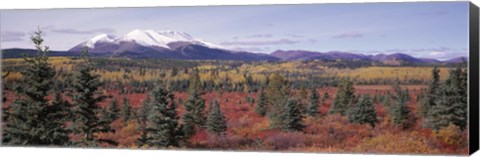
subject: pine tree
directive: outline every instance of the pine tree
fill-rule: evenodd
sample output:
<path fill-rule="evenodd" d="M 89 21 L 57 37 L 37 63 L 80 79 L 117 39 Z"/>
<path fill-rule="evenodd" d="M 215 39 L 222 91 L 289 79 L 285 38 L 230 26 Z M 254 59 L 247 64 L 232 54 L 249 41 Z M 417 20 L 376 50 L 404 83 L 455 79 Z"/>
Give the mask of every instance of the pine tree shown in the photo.
<path fill-rule="evenodd" d="M 182 128 L 178 121 L 179 119 L 176 113 L 176 106 L 174 100 L 173 94 L 172 94 L 160 85 L 155 88 L 150 94 L 151 99 L 148 106 L 151 108 L 146 121 L 147 141 L 146 143 L 150 146 L 155 147 L 161 147 L 163 148 L 173 146 L 179 146 L 179 142 L 182 138 Z"/>
<path fill-rule="evenodd" d="M 354 106 L 349 108 L 347 112 L 348 118 L 351 123 L 365 124 L 369 124 L 373 129 L 375 127 L 375 123 L 378 122 L 377 115 L 375 108 L 369 95 L 363 95 L 362 97 L 361 95 L 359 102 L 355 105 Z"/>
<path fill-rule="evenodd" d="M 345 115 L 348 108 L 351 104 L 355 103 L 355 99 L 353 83 L 348 79 L 344 79 L 341 83 L 337 88 L 337 90 L 336 94 L 329 111 L 329 114 L 334 114 L 338 113 L 342 115 Z"/>
<path fill-rule="evenodd" d="M 204 126 L 205 122 L 205 102 L 201 97 L 202 92 L 201 89 L 201 84 L 200 77 L 198 71 L 198 69 L 194 69 L 193 73 L 189 82 L 189 92 L 188 90 L 189 95 L 186 100 L 184 104 L 185 110 L 187 111 L 183 116 L 184 125 L 183 130 L 186 137 L 190 137 L 192 135 L 199 129 Z"/>
<path fill-rule="evenodd" d="M 263 89 L 262 89 L 259 94 L 259 96 L 255 110 L 256 113 L 262 116 L 265 116 L 267 111 L 267 98 L 265 93 Z"/>
<path fill-rule="evenodd" d="M 225 117 L 221 111 L 220 108 L 218 101 L 215 101 L 213 107 L 209 113 L 206 124 L 207 128 L 208 131 L 217 135 L 220 135 L 226 132 L 227 128 L 226 121 Z"/>
<path fill-rule="evenodd" d="M 68 132 L 67 132 L 65 124 L 68 112 L 64 109 L 67 107 L 60 97 L 56 96 L 56 100 L 50 103 L 46 96 L 52 93 L 52 86 L 55 82 L 56 73 L 54 69 L 48 62 L 48 54 L 49 48 L 43 45 L 42 33 L 39 29 L 31 38 L 37 49 L 37 54 L 32 58 L 24 58 L 27 65 L 22 73 L 22 77 L 19 85 L 16 89 L 17 97 L 8 109 L 8 117 L 6 120 L 6 126 L 3 132 L 5 136 L 3 140 L 9 145 L 65 145 L 69 144 Z"/>
<path fill-rule="evenodd" d="M 307 114 L 310 116 L 314 116 L 318 115 L 318 107 L 319 97 L 316 90 L 314 89 L 316 88 L 312 88 L 311 91 L 311 93 L 309 97 L 309 105 L 307 110 Z"/>
<path fill-rule="evenodd" d="M 117 100 L 116 98 L 112 98 L 111 103 L 110 101 L 109 109 L 110 117 L 113 121 L 117 119 L 118 117 L 119 112 L 120 112 Z"/>
<path fill-rule="evenodd" d="M 121 113 L 121 117 L 123 125 L 125 126 L 126 124 L 130 119 L 132 113 L 131 111 L 131 107 L 128 99 L 125 95 L 123 98 L 123 101 Z"/>
<path fill-rule="evenodd" d="M 390 113 L 392 117 L 392 123 L 396 125 L 401 127 L 404 129 L 408 128 L 412 126 L 413 120 L 411 120 L 415 118 L 411 111 L 411 110 L 407 105 L 408 98 L 408 94 L 406 91 L 402 90 L 398 82 L 393 85 L 396 94 L 394 97 L 396 102 L 394 105 L 390 106 Z"/>
<path fill-rule="evenodd" d="M 138 138 L 136 142 L 137 146 L 141 147 L 147 145 L 148 140 L 147 133 L 148 133 L 146 127 L 148 126 L 146 126 L 149 114 L 150 108 L 150 106 L 149 105 L 151 100 L 149 95 L 147 95 L 147 97 L 142 103 L 141 107 L 139 111 L 138 121 L 139 127 L 138 129 L 140 133 L 140 137 Z"/>
<path fill-rule="evenodd" d="M 436 106 L 435 104 L 428 113 L 426 122 L 429 127 L 436 130 L 445 127 L 447 127 L 450 123 L 459 127 L 463 130 L 466 128 L 468 120 L 467 114 L 468 116 L 467 83 L 467 72 L 462 70 L 461 68 L 457 68 L 450 71 L 447 79 L 444 84 L 440 88 L 438 98 L 435 102 Z"/>
<path fill-rule="evenodd" d="M 114 129 L 110 126 L 113 121 L 113 120 L 110 115 L 110 113 L 106 107 L 100 107 L 100 113 L 99 120 L 99 124 L 103 124 L 99 126 L 99 130 L 103 130 L 105 132 L 114 132 Z M 104 142 L 106 142 L 113 145 L 119 144 L 115 141 L 111 140 L 100 139 L 99 141 Z"/>
<path fill-rule="evenodd" d="M 104 142 L 112 144 L 115 144 L 115 141 L 104 139 L 97 137 L 97 133 L 104 133 L 112 131 L 107 129 L 110 124 L 100 119 L 101 117 L 102 110 L 98 104 L 104 100 L 107 96 L 102 95 L 99 89 L 103 84 L 100 80 L 100 76 L 92 73 L 95 67 L 88 57 L 88 51 L 86 48 L 83 53 L 82 60 L 75 68 L 75 72 L 73 76 L 72 93 L 73 106 L 71 109 L 73 116 L 73 125 L 70 127 L 76 136 L 80 137 L 80 139 L 74 142 L 79 146 L 86 146 L 91 147 L 98 146 L 98 142 Z"/>
<path fill-rule="evenodd" d="M 266 93 L 268 102 L 267 110 L 268 116 L 271 121 L 270 125 L 271 125 L 272 128 L 282 128 L 284 120 L 283 118 L 284 106 L 287 101 L 287 99 L 289 95 L 288 91 L 289 87 L 284 77 L 280 75 L 275 73 L 276 74 L 272 74 L 268 77 L 268 81 Z"/>
<path fill-rule="evenodd" d="M 282 124 L 282 130 L 287 131 L 302 131 L 305 126 L 302 122 L 303 115 L 302 114 L 297 101 L 295 100 L 291 100 L 290 98 L 284 106 L 284 112 L 282 116 L 285 118 L 283 118 L 284 122 Z"/>

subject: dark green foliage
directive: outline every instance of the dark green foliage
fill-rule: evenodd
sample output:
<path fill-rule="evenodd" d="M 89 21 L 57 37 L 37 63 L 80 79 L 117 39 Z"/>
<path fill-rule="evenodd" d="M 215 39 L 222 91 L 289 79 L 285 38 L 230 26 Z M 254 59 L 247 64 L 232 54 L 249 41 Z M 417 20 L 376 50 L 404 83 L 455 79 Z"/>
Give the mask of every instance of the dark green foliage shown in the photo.
<path fill-rule="evenodd" d="M 126 126 L 126 123 L 130 120 L 132 112 L 131 111 L 131 107 L 128 99 L 125 95 L 123 98 L 123 101 L 121 113 L 121 118 L 124 126 L 125 124 Z"/>
<path fill-rule="evenodd" d="M 176 106 L 174 100 L 174 96 L 160 85 L 155 88 L 150 94 L 151 99 L 148 104 L 150 111 L 148 114 L 146 124 L 146 141 L 147 145 L 154 147 L 161 147 L 163 148 L 173 146 L 179 146 L 179 142 L 182 138 L 182 130 L 181 126 L 178 122 L 179 119 L 176 113 Z M 143 117 L 143 115 L 139 117 Z"/>
<path fill-rule="evenodd" d="M 200 128 L 204 126 L 206 117 L 204 112 L 205 108 L 205 102 L 201 97 L 202 93 L 201 88 L 201 84 L 200 77 L 197 69 L 196 68 L 191 76 L 189 88 L 188 95 L 187 99 L 184 104 L 185 109 L 187 112 L 183 115 L 184 127 L 183 126 L 184 133 L 186 137 L 190 137 L 192 135 Z"/>
<path fill-rule="evenodd" d="M 8 70 L 6 73 L 2 75 L 2 88 L 1 86 L 2 92 L 1 90 L 2 98 L 2 103 L 1 107 L 2 113 L 2 120 L 0 125 L 3 127 L 6 126 L 6 122 L 9 117 L 9 112 L 7 112 L 9 109 L 10 108 L 5 105 L 4 105 L 7 100 L 7 99 L 5 91 L 6 91 L 5 84 L 5 79 L 10 73 Z M 1 138 L 2 143 L 8 143 L 9 139 L 4 137 L 6 137 L 6 132 L 2 130 L 2 134 Z"/>
<path fill-rule="evenodd" d="M 117 100 L 116 98 L 112 98 L 112 99 L 109 106 L 110 117 L 113 121 L 117 119 L 118 117 L 119 112 L 120 112 Z"/>
<path fill-rule="evenodd" d="M 334 114 L 338 113 L 342 115 L 346 115 L 347 108 L 352 105 L 351 104 L 355 103 L 355 99 L 353 83 L 348 79 L 344 79 L 341 83 L 337 88 L 337 90 L 336 94 L 329 111 L 329 114 Z"/>
<path fill-rule="evenodd" d="M 263 89 L 262 89 L 259 94 L 259 96 L 255 110 L 256 113 L 262 116 L 265 116 L 267 111 L 267 98 L 265 93 Z"/>
<path fill-rule="evenodd" d="M 102 139 L 96 136 L 99 133 L 108 132 L 112 130 L 106 129 L 110 124 L 104 121 L 100 121 L 101 109 L 98 103 L 104 100 L 107 96 L 102 95 L 99 89 L 103 84 L 100 80 L 100 76 L 92 73 L 95 67 L 90 61 L 88 57 L 88 51 L 84 50 L 82 60 L 75 68 L 75 72 L 73 76 L 72 88 L 72 93 L 73 107 L 70 109 L 73 115 L 73 119 L 71 129 L 76 136 L 81 138 L 77 141 L 73 141 L 79 146 L 86 146 L 91 147 L 98 146 L 98 142 L 105 142 L 113 144 L 116 142 L 110 140 Z"/>
<path fill-rule="evenodd" d="M 357 104 L 352 107 L 349 108 L 347 112 L 348 118 L 351 123 L 364 124 L 368 124 L 373 128 L 375 127 L 375 123 L 378 122 L 377 115 L 375 108 L 369 95 L 363 95 L 357 103 Z"/>
<path fill-rule="evenodd" d="M 284 111 L 282 116 L 284 121 L 283 121 L 282 125 L 282 130 L 287 131 L 302 131 L 305 126 L 302 122 L 303 115 L 302 115 L 301 111 L 300 106 L 296 100 L 291 100 L 290 98 L 284 106 Z"/>
<path fill-rule="evenodd" d="M 385 95 L 382 102 L 384 106 L 389 107 L 391 106 L 391 98 L 390 94 L 386 94 L 388 95 Z"/>
<path fill-rule="evenodd" d="M 110 116 L 110 113 L 106 107 L 101 107 L 99 120 L 100 122 L 98 123 L 103 124 L 99 126 L 99 130 L 104 130 L 106 132 L 114 132 L 114 130 L 110 125 L 113 121 Z M 116 144 L 116 142 L 114 141 L 106 140 L 111 144 Z M 107 142 L 102 139 L 100 139 L 100 141 L 105 142 Z"/>
<path fill-rule="evenodd" d="M 435 66 L 432 70 L 432 82 L 430 83 L 426 94 L 421 98 L 419 106 L 419 115 L 426 118 L 430 109 L 435 106 L 436 106 L 436 102 L 435 101 L 439 99 L 438 94 L 439 96 L 440 84 L 440 76 L 439 74 L 440 70 L 436 67 Z"/>
<path fill-rule="evenodd" d="M 462 130 L 466 128 L 468 120 L 467 117 L 468 112 L 467 97 L 467 72 L 459 68 L 450 71 L 447 79 L 444 83 L 439 90 L 438 97 L 435 101 L 436 105 L 432 107 L 427 116 L 427 126 L 433 129 L 437 130 L 443 127 L 446 127 L 450 124 L 456 125 Z"/>
<path fill-rule="evenodd" d="M 402 90 L 399 84 L 395 83 L 393 86 L 396 95 L 394 96 L 395 102 L 396 100 L 395 104 L 390 106 L 390 112 L 392 119 L 393 124 L 399 126 L 404 129 L 408 128 L 412 126 L 415 118 L 411 111 L 411 109 L 407 106 L 408 98 L 409 100 L 408 92 L 405 91 L 407 90 Z"/>
<path fill-rule="evenodd" d="M 330 97 L 328 93 L 329 92 L 325 92 L 323 96 L 322 101 L 324 102 L 330 98 Z"/>
<path fill-rule="evenodd" d="M 147 95 L 147 98 L 143 101 L 140 109 L 138 115 L 138 129 L 140 133 L 140 137 L 138 138 L 136 142 L 137 146 L 141 147 L 147 145 L 148 140 L 147 133 L 148 133 L 146 127 L 148 126 L 146 126 L 149 114 L 150 108 L 150 106 L 149 105 L 151 100 L 149 95 Z"/>
<path fill-rule="evenodd" d="M 268 102 L 267 112 L 268 116 L 271 121 L 270 125 L 274 128 L 281 128 L 283 127 L 284 119 L 283 115 L 284 107 L 285 103 L 286 103 L 289 96 L 288 90 L 289 88 L 288 84 L 284 77 L 278 74 L 273 74 L 268 77 L 268 81 L 266 93 Z"/>
<path fill-rule="evenodd" d="M 208 131 L 214 134 L 219 135 L 220 135 L 226 132 L 227 128 L 225 116 L 223 114 L 220 109 L 220 105 L 219 105 L 218 101 L 215 101 L 212 109 L 211 109 L 207 118 L 206 126 Z"/>
<path fill-rule="evenodd" d="M 21 72 L 23 76 L 16 90 L 17 97 L 7 111 L 8 117 L 6 117 L 6 126 L 3 132 L 5 136 L 3 140 L 8 145 L 65 145 L 69 144 L 68 132 L 65 127 L 65 122 L 68 115 L 66 102 L 60 97 L 60 91 L 56 92 L 55 100 L 51 103 L 46 97 L 53 92 L 52 87 L 55 82 L 56 73 L 54 69 L 48 62 L 48 54 L 49 48 L 42 46 L 43 40 L 41 37 L 42 33 L 39 29 L 31 39 L 35 45 L 38 53 L 32 58 L 24 58 L 27 65 L 23 71 Z"/>
<path fill-rule="evenodd" d="M 318 109 L 319 103 L 318 105 L 319 99 L 319 97 L 317 92 L 314 87 L 313 89 L 312 87 L 311 92 L 311 93 L 309 97 L 309 104 L 307 110 L 307 114 L 310 116 L 316 116 L 318 113 Z"/>

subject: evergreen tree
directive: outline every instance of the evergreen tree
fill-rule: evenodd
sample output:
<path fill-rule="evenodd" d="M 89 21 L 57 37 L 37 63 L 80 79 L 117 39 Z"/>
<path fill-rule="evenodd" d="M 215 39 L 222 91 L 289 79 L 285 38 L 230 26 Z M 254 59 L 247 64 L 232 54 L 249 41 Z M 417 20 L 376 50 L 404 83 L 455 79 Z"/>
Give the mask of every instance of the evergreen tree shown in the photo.
<path fill-rule="evenodd" d="M 314 89 L 316 88 L 312 88 L 311 91 L 311 93 L 309 97 L 309 105 L 307 110 L 307 114 L 311 116 L 316 116 L 318 113 L 318 107 L 319 97 L 316 90 Z"/>
<path fill-rule="evenodd" d="M 438 98 L 435 102 L 436 105 L 432 107 L 428 113 L 426 122 L 429 127 L 433 129 L 437 130 L 443 127 L 447 127 L 450 123 L 459 127 L 463 130 L 466 128 L 468 120 L 467 114 L 468 116 L 467 83 L 467 79 L 468 75 L 466 71 L 465 71 L 460 68 L 455 69 L 450 71 L 447 79 L 444 84 L 440 87 Z"/>
<path fill-rule="evenodd" d="M 151 99 L 148 106 L 151 108 L 148 114 L 146 124 L 146 129 L 147 133 L 146 137 L 148 145 L 154 147 L 160 147 L 179 146 L 179 142 L 182 138 L 182 129 L 178 122 L 179 119 L 176 113 L 176 106 L 174 100 L 174 96 L 160 85 L 155 88 L 150 94 Z"/>
<path fill-rule="evenodd" d="M 329 114 L 334 114 L 338 113 L 342 115 L 345 115 L 348 108 L 351 104 L 355 103 L 355 99 L 353 83 L 348 79 L 344 79 L 341 83 L 337 88 L 337 90 L 336 94 L 329 111 Z"/>
<path fill-rule="evenodd" d="M 121 113 L 121 117 L 123 125 L 125 126 L 126 124 L 130 119 L 132 113 L 131 111 L 131 107 L 128 99 L 127 96 L 124 96 L 123 99 L 123 101 Z"/>
<path fill-rule="evenodd" d="M 56 71 L 48 62 L 48 54 L 49 48 L 43 45 L 42 33 L 39 29 L 31 38 L 37 50 L 37 54 L 32 58 L 24 58 L 27 65 L 22 73 L 22 77 L 19 85 L 16 89 L 17 97 L 6 112 L 9 114 L 6 118 L 6 125 L 3 132 L 5 136 L 3 140 L 7 145 L 65 145 L 69 144 L 69 139 L 65 124 L 68 112 L 65 109 L 67 106 L 58 94 L 53 102 L 49 102 L 47 96 L 52 93 L 52 86 L 55 82 Z"/>
<path fill-rule="evenodd" d="M 259 94 L 259 96 L 255 110 L 256 113 L 262 116 L 265 116 L 267 111 L 267 98 L 265 93 L 263 89 L 262 89 Z"/>
<path fill-rule="evenodd" d="M 119 112 L 120 112 L 117 100 L 116 98 L 112 98 L 112 99 L 109 106 L 110 117 L 112 120 L 113 121 L 117 119 L 118 117 Z"/>
<path fill-rule="evenodd" d="M 100 113 L 99 120 L 99 124 L 103 124 L 101 125 L 99 125 L 99 130 L 103 130 L 105 132 L 114 132 L 114 129 L 110 126 L 113 121 L 113 120 L 110 115 L 110 113 L 106 107 L 100 107 Z M 110 144 L 114 145 L 119 144 L 116 141 L 101 139 L 98 141 L 104 142 L 108 142 Z"/>
<path fill-rule="evenodd" d="M 411 113 L 411 109 L 407 106 L 408 97 L 408 93 L 406 91 L 402 90 L 400 86 L 397 81 L 393 86 L 394 89 L 396 94 L 394 98 L 395 98 L 396 103 L 394 105 L 390 106 L 390 113 L 392 117 L 392 122 L 396 125 L 401 127 L 405 129 L 410 127 L 414 124 L 412 124 L 412 119 L 414 119 L 414 115 Z"/>
<path fill-rule="evenodd" d="M 100 76 L 93 73 L 95 67 L 88 57 L 88 51 L 86 48 L 83 53 L 82 60 L 75 68 L 75 72 L 73 76 L 72 93 L 73 106 L 71 109 L 73 116 L 73 122 L 71 129 L 77 137 L 81 138 L 74 142 L 79 146 L 97 147 L 99 142 L 104 142 L 112 144 L 115 144 L 115 141 L 104 139 L 97 137 L 98 133 L 104 133 L 112 131 L 107 129 L 110 124 L 103 121 L 100 118 L 102 110 L 98 104 L 103 101 L 106 97 L 101 93 L 99 89 L 103 84 L 100 80 Z"/>
<path fill-rule="evenodd" d="M 223 134 L 227 129 L 226 121 L 225 117 L 221 111 L 220 108 L 218 101 L 215 101 L 213 107 L 209 113 L 206 124 L 207 128 L 208 131 L 217 135 Z"/>
<path fill-rule="evenodd" d="M 148 94 L 147 97 L 142 103 L 141 107 L 139 111 L 138 122 L 139 126 L 138 129 L 140 133 L 140 137 L 138 138 L 136 142 L 137 146 L 141 147 L 147 145 L 148 143 L 147 132 L 148 134 L 146 127 L 148 126 L 146 126 L 148 119 L 150 108 L 149 103 L 150 105 L 150 97 Z"/>
<path fill-rule="evenodd" d="M 201 84 L 200 77 L 198 71 L 198 69 L 194 69 L 193 73 L 189 82 L 189 92 L 188 90 L 189 95 L 186 100 L 184 104 L 185 110 L 187 111 L 183 116 L 184 125 L 183 130 L 186 137 L 190 137 L 192 135 L 200 128 L 204 126 L 205 122 L 205 117 L 206 117 L 204 112 L 205 108 L 205 102 L 201 97 L 202 93 L 201 88 Z"/>
<path fill-rule="evenodd" d="M 267 89 L 266 93 L 268 102 L 267 110 L 268 116 L 271 121 L 270 125 L 274 128 L 282 128 L 284 120 L 283 114 L 284 110 L 284 106 L 287 101 L 287 99 L 289 95 L 288 91 L 289 87 L 284 77 L 280 75 L 275 73 L 276 74 L 271 74 L 268 78 Z"/>
<path fill-rule="evenodd" d="M 281 124 L 283 125 L 282 128 L 284 131 L 302 131 L 305 126 L 302 122 L 303 115 L 302 114 L 298 104 L 296 100 L 291 100 L 290 98 L 284 106 L 283 118 L 284 122 Z"/>
<path fill-rule="evenodd" d="M 373 128 L 375 127 L 375 123 L 378 122 L 377 115 L 375 108 L 369 95 L 363 95 L 362 97 L 361 95 L 359 102 L 357 102 L 357 104 L 352 107 L 348 109 L 347 113 L 349 121 L 352 123 L 364 124 L 368 124 Z"/>

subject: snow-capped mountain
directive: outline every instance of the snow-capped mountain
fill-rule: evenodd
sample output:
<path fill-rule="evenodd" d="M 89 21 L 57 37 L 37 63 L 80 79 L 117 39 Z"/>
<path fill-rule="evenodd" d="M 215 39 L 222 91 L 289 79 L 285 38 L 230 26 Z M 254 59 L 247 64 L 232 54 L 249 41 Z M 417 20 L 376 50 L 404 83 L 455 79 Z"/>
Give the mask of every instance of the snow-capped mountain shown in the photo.
<path fill-rule="evenodd" d="M 107 51 L 114 52 L 119 52 L 115 49 L 122 47 L 122 44 L 129 44 L 129 47 L 136 47 L 141 46 L 145 47 L 171 49 L 169 44 L 177 42 L 186 42 L 190 44 L 194 44 L 208 47 L 213 48 L 221 49 L 222 47 L 215 44 L 195 39 L 185 32 L 181 32 L 169 30 L 153 31 L 155 30 L 142 30 L 136 29 L 118 38 L 114 38 L 114 36 L 105 34 L 101 34 L 94 37 L 76 46 L 68 51 L 76 51 L 83 50 L 84 47 L 86 47 L 92 52 L 103 52 Z M 109 45 L 108 50 L 104 47 L 100 50 L 96 49 L 97 47 L 101 47 L 100 45 Z M 130 46 L 132 45 L 138 45 L 136 46 Z"/>
<path fill-rule="evenodd" d="M 99 35 L 98 35 L 83 43 L 83 45 L 85 45 L 87 47 L 91 48 L 95 48 L 95 45 L 101 43 L 110 43 L 114 41 L 114 36 L 109 35 L 105 34 L 101 34 Z"/>
<path fill-rule="evenodd" d="M 187 33 L 169 30 L 156 31 L 152 30 L 142 30 L 136 29 L 122 36 L 115 38 L 113 36 L 105 34 L 98 35 L 86 41 L 79 44 L 67 51 L 74 53 L 82 51 L 86 47 L 92 54 L 96 55 L 120 57 L 141 58 L 160 58 L 183 59 L 208 59 L 231 60 L 278 60 L 278 58 L 263 54 L 257 54 L 246 52 L 236 52 L 228 50 L 218 45 L 198 39 L 196 39 Z"/>

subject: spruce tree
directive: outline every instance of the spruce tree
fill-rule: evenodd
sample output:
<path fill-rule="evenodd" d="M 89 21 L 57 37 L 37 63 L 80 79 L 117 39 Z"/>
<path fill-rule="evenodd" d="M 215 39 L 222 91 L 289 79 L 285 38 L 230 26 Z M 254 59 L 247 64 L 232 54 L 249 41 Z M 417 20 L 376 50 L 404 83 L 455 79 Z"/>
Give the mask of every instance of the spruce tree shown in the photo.
<path fill-rule="evenodd" d="M 149 102 L 150 111 L 148 114 L 146 123 L 147 139 L 147 144 L 152 147 L 159 147 L 163 148 L 173 146 L 179 146 L 179 142 L 182 138 L 183 133 L 181 125 L 178 122 L 179 119 L 176 113 L 176 106 L 174 100 L 174 96 L 160 85 L 159 84 L 150 94 L 151 99 Z"/>
<path fill-rule="evenodd" d="M 138 138 L 136 142 L 137 146 L 141 147 L 147 145 L 148 140 L 147 135 L 148 132 L 147 131 L 146 126 L 149 114 L 150 108 L 150 106 L 149 105 L 151 100 L 149 95 L 147 95 L 147 97 L 142 103 L 141 107 L 139 111 L 138 122 L 139 126 L 138 129 L 140 133 L 140 137 Z"/>
<path fill-rule="evenodd" d="M 227 129 L 226 121 L 225 117 L 221 111 L 220 108 L 218 101 L 214 101 L 214 103 L 213 107 L 209 113 L 208 117 L 207 118 L 206 126 L 208 131 L 214 134 L 219 135 L 223 134 Z"/>
<path fill-rule="evenodd" d="M 121 114 L 121 117 L 123 125 L 125 126 L 126 124 L 130 119 L 132 113 L 131 112 L 131 107 L 128 99 L 127 96 L 124 96 L 123 98 Z"/>
<path fill-rule="evenodd" d="M 329 114 L 334 114 L 338 113 L 342 115 L 346 115 L 346 112 L 348 108 L 351 104 L 355 103 L 355 99 L 353 83 L 348 79 L 344 79 L 341 83 L 337 88 L 337 91 L 329 111 Z"/>
<path fill-rule="evenodd" d="M 268 103 L 267 110 L 268 116 L 271 121 L 270 125 L 271 125 L 272 128 L 282 128 L 284 120 L 283 114 L 284 110 L 284 106 L 287 101 L 287 99 L 289 95 L 288 91 L 289 87 L 284 77 L 280 75 L 275 73 L 276 74 L 271 74 L 268 78 L 267 88 L 266 92 Z"/>
<path fill-rule="evenodd" d="M 61 97 L 56 96 L 56 101 L 50 102 L 47 98 L 48 94 L 53 94 L 52 85 L 55 84 L 56 73 L 54 68 L 48 63 L 48 54 L 49 48 L 43 45 L 42 33 L 39 29 L 31 38 L 36 47 L 37 53 L 33 58 L 24 58 L 27 65 L 25 69 L 21 72 L 22 76 L 19 85 L 16 89 L 17 97 L 6 112 L 8 113 L 8 118 L 6 118 L 6 125 L 3 131 L 5 136 L 3 140 L 8 145 L 65 145 L 69 144 L 69 139 L 65 124 L 68 113 L 65 109 L 67 107 Z"/>
<path fill-rule="evenodd" d="M 352 107 L 349 108 L 347 112 L 348 118 L 351 123 L 365 124 L 369 124 L 373 129 L 375 127 L 375 123 L 378 122 L 377 115 L 375 108 L 369 95 L 363 95 L 357 103 L 357 104 Z"/>
<path fill-rule="evenodd" d="M 411 113 L 411 109 L 407 106 L 408 96 L 406 91 L 402 90 L 398 82 L 393 85 L 393 87 L 396 95 L 394 96 L 395 102 L 396 100 L 395 104 L 390 106 L 390 113 L 392 117 L 392 123 L 396 125 L 401 127 L 405 129 L 410 127 L 412 122 L 409 120 L 414 119 L 414 115 Z"/>
<path fill-rule="evenodd" d="M 284 111 L 282 116 L 284 121 L 282 124 L 282 130 L 287 131 L 302 131 L 305 126 L 302 122 L 303 114 L 302 116 L 301 110 L 299 106 L 297 101 L 295 100 L 289 99 L 285 105 L 284 103 Z"/>
<path fill-rule="evenodd" d="M 319 97 L 316 90 L 314 89 L 316 88 L 312 88 L 311 91 L 311 93 L 309 97 L 309 105 L 307 109 L 307 114 L 310 116 L 314 116 L 318 115 L 318 107 Z"/>
<path fill-rule="evenodd" d="M 100 88 L 103 84 L 100 79 L 99 75 L 92 73 L 95 67 L 88 57 L 88 50 L 85 49 L 80 63 L 75 67 L 74 71 L 72 87 L 72 98 L 73 106 L 71 109 L 73 116 L 73 122 L 70 128 L 76 136 L 81 137 L 76 141 L 74 141 L 77 146 L 92 147 L 98 146 L 99 142 L 104 142 L 114 144 L 115 142 L 111 140 L 103 139 L 97 137 L 98 133 L 104 133 L 112 131 L 107 129 L 110 124 L 100 120 L 101 116 L 102 110 L 98 104 L 107 97 L 101 94 Z"/>
<path fill-rule="evenodd" d="M 195 133 L 196 131 L 204 126 L 206 117 L 205 114 L 205 102 L 201 97 L 202 94 L 200 77 L 198 71 L 198 69 L 195 69 L 189 81 L 189 88 L 188 92 L 189 94 L 186 101 L 185 101 L 184 105 L 186 112 L 183 116 L 184 125 L 183 130 L 186 137 L 189 137 Z"/>
<path fill-rule="evenodd" d="M 437 130 L 443 127 L 447 127 L 450 123 L 459 127 L 463 130 L 466 128 L 468 120 L 467 117 L 468 113 L 467 86 L 467 72 L 459 68 L 450 71 L 447 79 L 440 88 L 438 98 L 435 102 L 436 105 L 428 112 L 426 123 L 431 128 Z"/>
<path fill-rule="evenodd" d="M 265 93 L 263 89 L 262 89 L 259 94 L 259 96 L 255 110 L 256 113 L 262 116 L 265 116 L 267 111 L 267 98 Z"/>
<path fill-rule="evenodd" d="M 110 117 L 113 121 L 117 119 L 118 117 L 119 112 L 120 112 L 117 100 L 116 98 L 112 98 L 111 103 L 110 101 L 109 109 Z"/>

